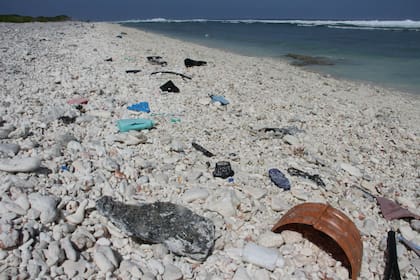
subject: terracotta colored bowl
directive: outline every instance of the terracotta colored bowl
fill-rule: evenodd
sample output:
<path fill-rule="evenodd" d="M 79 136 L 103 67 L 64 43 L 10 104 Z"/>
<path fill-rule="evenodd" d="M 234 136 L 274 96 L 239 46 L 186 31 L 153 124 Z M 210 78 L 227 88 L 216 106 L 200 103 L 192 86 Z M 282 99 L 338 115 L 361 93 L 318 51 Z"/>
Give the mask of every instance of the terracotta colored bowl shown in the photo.
<path fill-rule="evenodd" d="M 278 233 L 284 230 L 292 230 L 302 233 L 304 237 L 324 250 L 332 255 L 337 260 L 342 262 L 343 266 L 347 267 L 351 278 L 355 280 L 359 274 L 361 267 L 363 251 L 363 246 L 360 234 L 356 226 L 345 214 L 329 205 L 320 203 L 303 203 L 292 208 L 273 226 L 272 231 Z"/>

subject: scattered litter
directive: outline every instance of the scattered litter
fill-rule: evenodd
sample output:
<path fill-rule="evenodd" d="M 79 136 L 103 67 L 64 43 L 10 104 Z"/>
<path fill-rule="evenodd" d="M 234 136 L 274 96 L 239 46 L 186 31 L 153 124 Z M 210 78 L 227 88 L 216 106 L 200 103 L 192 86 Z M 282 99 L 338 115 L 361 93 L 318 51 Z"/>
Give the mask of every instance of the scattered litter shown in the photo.
<path fill-rule="evenodd" d="M 62 117 L 57 118 L 65 124 L 69 124 L 74 123 L 77 117 L 61 116 Z"/>
<path fill-rule="evenodd" d="M 291 186 L 289 181 L 285 176 L 279 169 L 274 168 L 269 170 L 269 176 L 271 180 L 276 186 L 285 190 L 290 190 Z"/>
<path fill-rule="evenodd" d="M 213 249 L 215 241 L 215 227 L 212 221 L 196 214 L 186 207 L 168 202 L 164 202 L 146 203 L 138 205 L 130 205 L 115 201 L 110 196 L 104 196 L 96 202 L 96 206 L 99 212 L 113 222 L 117 227 L 128 235 L 146 242 L 153 243 L 162 243 L 166 245 L 169 250 L 178 255 L 186 256 L 199 261 L 204 261 L 210 254 Z"/>
<path fill-rule="evenodd" d="M 180 123 L 181 121 L 181 119 L 180 118 L 172 117 L 170 120 L 171 123 Z"/>
<path fill-rule="evenodd" d="M 193 79 L 189 76 L 185 75 L 184 74 L 171 71 L 155 71 L 157 72 L 153 72 L 149 75 L 164 74 L 172 74 L 177 75 L 182 77 L 183 78 L 192 80 L 190 79 Z"/>
<path fill-rule="evenodd" d="M 201 66 L 207 65 L 207 62 L 205 61 L 198 61 L 187 58 L 187 59 L 184 60 L 184 63 L 186 67 Z"/>
<path fill-rule="evenodd" d="M 149 105 L 148 102 L 142 102 L 138 103 L 128 106 L 127 109 L 140 112 L 144 112 L 149 113 L 150 111 Z"/>
<path fill-rule="evenodd" d="M 385 219 L 390 220 L 402 218 L 409 218 L 420 219 L 420 216 L 413 213 L 408 210 L 403 208 L 396 203 L 386 198 L 382 197 L 376 197 L 377 201 L 380 205 L 381 211 Z"/>
<path fill-rule="evenodd" d="M 135 73 L 133 74 L 141 72 L 141 70 L 135 69 L 133 70 L 127 70 L 124 72 L 129 73 Z"/>
<path fill-rule="evenodd" d="M 299 170 L 295 168 L 288 168 L 287 170 L 290 175 L 293 176 L 297 176 L 305 178 L 310 180 L 316 183 L 318 186 L 325 187 L 325 183 L 322 180 L 318 174 L 316 174 L 312 175 L 306 172 Z"/>
<path fill-rule="evenodd" d="M 132 130 L 140 130 L 153 128 L 154 124 L 153 120 L 138 118 L 140 119 L 125 119 L 119 120 L 117 121 L 117 125 L 119 129 L 120 132 L 126 132 Z"/>
<path fill-rule="evenodd" d="M 214 102 L 218 102 L 222 104 L 223 105 L 228 105 L 229 103 L 229 101 L 222 96 L 218 95 L 210 95 L 210 97 L 213 103 Z"/>
<path fill-rule="evenodd" d="M 172 92 L 176 93 L 180 92 L 179 88 L 175 86 L 175 84 L 170 80 L 161 86 L 160 87 L 161 90 L 165 92 Z"/>
<path fill-rule="evenodd" d="M 396 241 L 395 232 L 391 230 L 391 231 L 388 232 L 387 241 L 387 247 L 386 262 L 384 274 L 383 280 L 400 280 L 401 278 L 398 263 L 397 254 Z"/>
<path fill-rule="evenodd" d="M 107 62 L 112 62 L 113 61 L 112 57 L 109 58 L 104 60 Z"/>
<path fill-rule="evenodd" d="M 263 128 L 259 130 L 266 133 L 269 132 L 275 134 L 273 135 L 281 138 L 285 136 L 286 135 L 291 135 L 293 136 L 297 134 L 297 133 L 301 133 L 305 131 L 294 126 L 288 126 L 290 127 L 278 128 Z"/>
<path fill-rule="evenodd" d="M 75 99 L 71 99 L 67 101 L 67 104 L 74 105 L 79 105 L 86 104 L 88 103 L 88 99 L 86 98 L 73 98 Z"/>
<path fill-rule="evenodd" d="M 342 212 L 328 204 L 316 203 L 302 203 L 292 208 L 273 226 L 272 231 L 276 233 L 280 233 L 284 230 L 292 230 L 300 233 L 310 241 L 332 255 L 335 259 L 339 261 L 348 269 L 350 276 L 353 280 L 357 279 L 361 268 L 363 253 L 363 245 L 359 231 L 353 222 Z"/>
<path fill-rule="evenodd" d="M 213 172 L 213 176 L 215 177 L 219 177 L 224 179 L 234 176 L 234 172 L 231 168 L 231 166 L 229 162 L 225 161 L 221 161 L 216 163 L 215 169 Z"/>
<path fill-rule="evenodd" d="M 61 167 L 60 165 L 60 170 L 63 171 L 69 171 L 69 167 L 66 165 L 62 165 Z"/>
<path fill-rule="evenodd" d="M 163 60 L 164 59 L 160 56 L 148 56 L 147 59 L 149 63 L 155 65 L 166 66 L 167 64 L 167 62 Z"/>
<path fill-rule="evenodd" d="M 405 245 L 411 249 L 420 257 L 420 245 L 415 244 L 415 243 L 410 241 L 405 238 L 400 234 L 399 233 L 397 237 L 398 239 L 398 240 L 405 244 Z"/>
<path fill-rule="evenodd" d="M 206 149 L 200 145 L 194 142 L 192 142 L 192 146 L 197 150 L 201 152 L 206 156 L 209 157 L 213 157 L 214 155 L 214 154 L 210 152 Z"/>

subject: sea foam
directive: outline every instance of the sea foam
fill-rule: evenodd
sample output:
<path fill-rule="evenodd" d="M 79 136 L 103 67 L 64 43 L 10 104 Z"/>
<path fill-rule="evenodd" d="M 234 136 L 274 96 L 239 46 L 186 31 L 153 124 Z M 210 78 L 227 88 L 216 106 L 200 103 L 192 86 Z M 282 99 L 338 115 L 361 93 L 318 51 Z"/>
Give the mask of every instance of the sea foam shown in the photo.
<path fill-rule="evenodd" d="M 203 19 L 175 19 L 153 18 L 151 19 L 136 19 L 123 21 L 119 21 L 119 23 L 177 23 L 200 22 L 217 22 L 231 24 L 244 23 L 251 24 L 255 23 L 274 24 L 286 24 L 309 27 L 314 26 L 321 26 L 333 28 L 362 29 L 375 29 L 398 30 L 415 30 L 420 31 L 420 21 L 406 20 L 337 20 L 339 21 L 331 20 L 268 20 L 246 19 L 217 20 Z"/>

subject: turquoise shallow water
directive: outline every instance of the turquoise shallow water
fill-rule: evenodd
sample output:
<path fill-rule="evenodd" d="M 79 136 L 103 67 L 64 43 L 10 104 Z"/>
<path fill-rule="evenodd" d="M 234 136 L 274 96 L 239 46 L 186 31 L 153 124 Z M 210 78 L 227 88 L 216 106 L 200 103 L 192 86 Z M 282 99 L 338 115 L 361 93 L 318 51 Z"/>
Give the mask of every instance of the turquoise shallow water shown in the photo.
<path fill-rule="evenodd" d="M 342 78 L 369 82 L 414 93 L 420 95 L 420 22 L 416 21 L 272 21 L 219 21 L 197 20 L 174 21 L 161 19 L 157 20 L 133 21 L 122 22 L 122 24 L 196 43 L 211 47 L 223 49 L 245 55 L 278 58 L 284 58 L 285 54 L 292 53 L 326 57 L 334 61 L 335 66 L 307 66 L 308 69 L 327 73 Z"/>

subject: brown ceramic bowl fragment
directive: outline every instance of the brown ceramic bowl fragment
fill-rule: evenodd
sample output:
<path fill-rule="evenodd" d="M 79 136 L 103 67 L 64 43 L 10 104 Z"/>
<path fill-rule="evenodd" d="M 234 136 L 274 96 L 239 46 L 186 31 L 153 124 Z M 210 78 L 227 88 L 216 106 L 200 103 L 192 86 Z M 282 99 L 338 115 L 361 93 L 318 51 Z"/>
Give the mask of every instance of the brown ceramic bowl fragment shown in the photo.
<path fill-rule="evenodd" d="M 341 262 L 349 271 L 350 277 L 355 280 L 359 274 L 361 267 L 363 251 L 363 246 L 359 231 L 355 225 L 345 214 L 329 205 L 320 203 L 304 203 L 296 206 L 291 209 L 273 226 L 272 231 L 278 233 L 284 230 L 292 230 L 302 233 L 304 237 L 324 250 L 329 253 L 337 260 Z"/>

